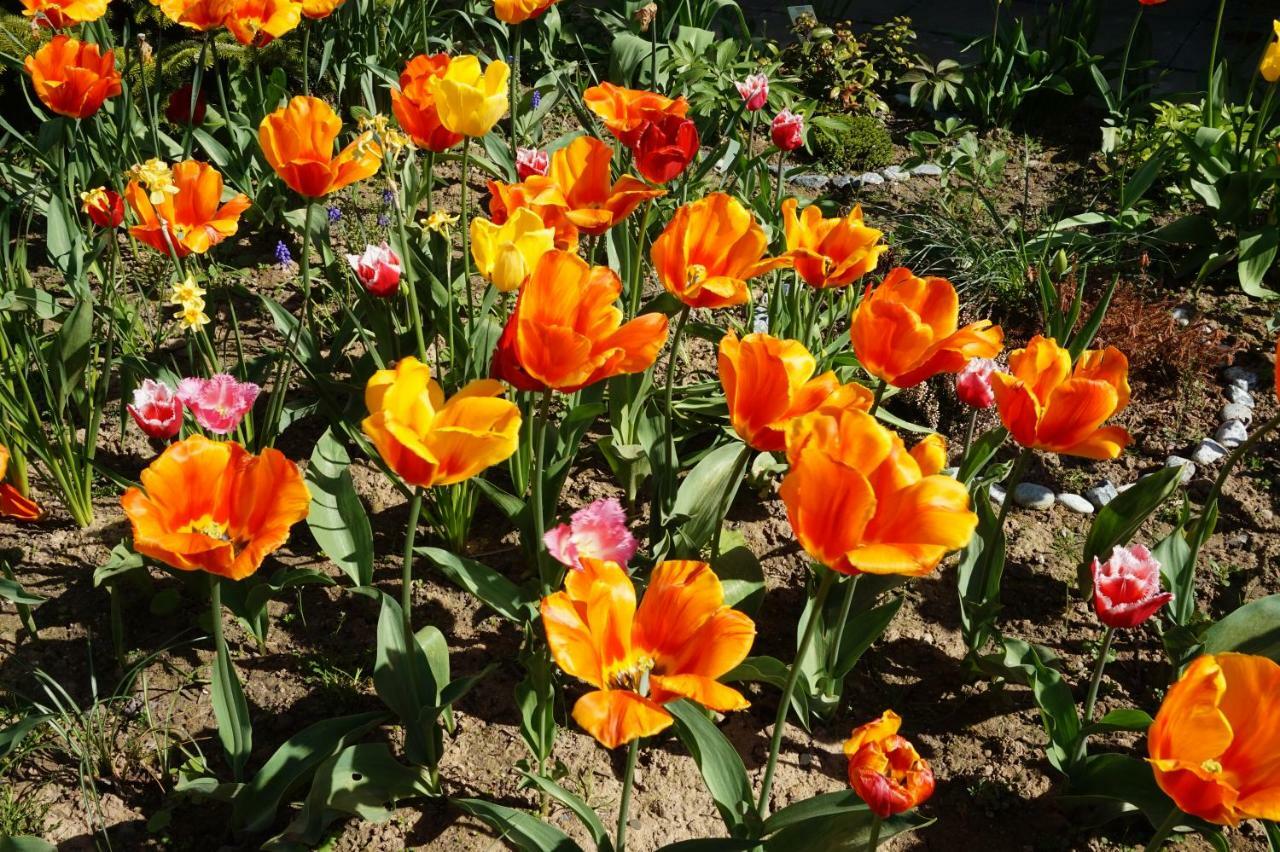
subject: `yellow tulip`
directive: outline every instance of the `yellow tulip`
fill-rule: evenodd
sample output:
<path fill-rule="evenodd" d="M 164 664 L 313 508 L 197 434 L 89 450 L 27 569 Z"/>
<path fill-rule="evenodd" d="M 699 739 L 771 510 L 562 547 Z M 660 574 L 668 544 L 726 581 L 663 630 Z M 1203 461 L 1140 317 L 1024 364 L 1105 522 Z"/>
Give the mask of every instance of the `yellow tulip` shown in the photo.
<path fill-rule="evenodd" d="M 478 271 L 500 291 L 509 292 L 520 288 L 543 254 L 554 249 L 555 229 L 546 226 L 538 215 L 528 208 L 518 208 L 501 226 L 482 218 L 473 219 L 470 226 L 471 250 Z"/>
<path fill-rule="evenodd" d="M 493 61 L 482 72 L 479 58 L 471 54 L 451 59 L 444 76 L 432 78 L 429 82 L 430 92 L 434 99 L 441 123 L 447 130 L 471 137 L 481 137 L 488 133 L 508 109 L 507 89 L 509 77 L 509 66 L 500 60 Z"/>
<path fill-rule="evenodd" d="M 1273 29 L 1275 37 L 1269 44 L 1264 54 L 1260 67 L 1261 74 L 1268 83 L 1275 83 L 1280 80 L 1280 20 L 1273 20 Z"/>

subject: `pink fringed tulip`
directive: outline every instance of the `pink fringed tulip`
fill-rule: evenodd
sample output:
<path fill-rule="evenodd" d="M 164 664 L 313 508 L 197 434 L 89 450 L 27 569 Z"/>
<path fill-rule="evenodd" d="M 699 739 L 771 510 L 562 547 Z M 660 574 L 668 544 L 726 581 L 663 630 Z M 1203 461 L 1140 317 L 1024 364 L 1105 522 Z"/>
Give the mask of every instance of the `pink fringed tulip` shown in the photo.
<path fill-rule="evenodd" d="M 560 525 L 548 531 L 543 538 L 551 557 L 570 568 L 581 569 L 581 558 L 599 559 L 625 566 L 637 549 L 637 542 L 627 528 L 624 510 L 615 497 L 596 501 L 573 514 L 569 523 Z"/>
<path fill-rule="evenodd" d="M 368 245 L 362 255 L 347 254 L 347 259 L 357 277 L 368 292 L 375 297 L 387 298 L 393 296 L 397 291 L 402 271 L 401 260 L 385 241 L 378 246 Z"/>
<path fill-rule="evenodd" d="M 773 119 L 771 127 L 771 137 L 774 145 L 783 151 L 791 151 L 803 145 L 803 116 L 784 109 Z"/>
<path fill-rule="evenodd" d="M 1171 593 L 1161 591 L 1160 564 L 1143 545 L 1133 545 L 1127 548 L 1115 547 L 1108 561 L 1100 562 L 1095 556 L 1091 568 L 1095 586 L 1094 599 L 1096 612 L 1103 623 L 1112 628 L 1133 628 L 1145 621 L 1173 598 Z"/>
<path fill-rule="evenodd" d="M 522 147 L 517 149 L 516 168 L 518 179 L 523 180 L 533 175 L 544 176 L 549 172 L 550 158 L 546 151 L 535 148 L 526 148 Z"/>
<path fill-rule="evenodd" d="M 763 74 L 754 74 L 748 76 L 744 81 L 734 82 L 738 92 L 745 103 L 745 108 L 750 111 L 755 111 L 764 107 L 767 101 L 769 90 L 769 82 L 767 76 Z"/>
<path fill-rule="evenodd" d="M 180 381 L 177 393 L 178 399 L 190 409 L 198 424 L 205 429 L 215 434 L 224 435 L 233 431 L 252 407 L 260 392 L 260 386 L 250 382 L 240 382 L 228 374 L 218 374 L 208 379 L 198 378 L 185 378 Z"/>
<path fill-rule="evenodd" d="M 183 417 L 183 403 L 168 385 L 149 379 L 144 379 L 141 385 L 133 390 L 133 401 L 127 409 L 141 430 L 150 438 L 165 440 L 174 437 L 180 430 Z"/>
<path fill-rule="evenodd" d="M 991 376 L 996 367 L 995 361 L 983 358 L 975 358 L 970 360 L 963 370 L 956 376 L 956 394 L 962 403 L 976 409 L 988 409 L 994 404 L 995 398 L 991 383 Z"/>

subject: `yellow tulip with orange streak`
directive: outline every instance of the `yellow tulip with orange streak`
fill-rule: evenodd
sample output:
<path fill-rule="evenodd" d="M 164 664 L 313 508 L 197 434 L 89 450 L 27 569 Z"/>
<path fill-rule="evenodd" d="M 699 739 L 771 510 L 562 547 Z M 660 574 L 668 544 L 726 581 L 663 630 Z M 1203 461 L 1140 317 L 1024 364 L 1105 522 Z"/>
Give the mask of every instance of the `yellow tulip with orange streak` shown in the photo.
<path fill-rule="evenodd" d="M 33 24 L 40 24 L 55 29 L 67 28 L 78 24 L 96 21 L 106 13 L 109 0 L 22 0 L 23 15 L 32 19 Z"/>
<path fill-rule="evenodd" d="M 624 569 L 615 563 L 583 558 L 581 569 L 567 571 L 563 590 L 541 599 L 541 618 L 551 656 L 562 670 L 595 688 L 574 702 L 573 719 L 606 748 L 615 748 L 639 738 L 656 734 L 674 723 L 664 704 L 685 697 L 719 713 L 745 709 L 749 701 L 736 690 L 717 681 L 747 658 L 755 637 L 755 625 L 748 616 L 725 605 L 723 587 L 707 563 L 692 561 L 665 561 L 654 568 L 645 594 L 637 607 L 635 587 Z"/>
<path fill-rule="evenodd" d="M 798 200 L 790 198 L 782 203 L 783 221 L 787 247 L 786 253 L 798 275 L 809 285 L 821 289 L 847 286 L 875 269 L 879 258 L 889 248 L 881 240 L 882 232 L 866 226 L 860 205 L 844 217 L 824 218 L 817 204 L 810 204 L 797 216 Z"/>
<path fill-rule="evenodd" d="M 640 179 L 625 173 L 614 182 L 611 169 L 613 149 L 603 141 L 589 136 L 582 136 L 552 154 L 547 176 L 530 176 L 525 181 L 537 187 L 549 182 L 558 189 L 566 204 L 566 216 L 581 232 L 595 236 L 602 234 L 631 214 L 640 203 L 665 195 L 665 190 L 651 188 Z"/>
<path fill-rule="evenodd" d="M 26 497 L 12 484 L 2 481 L 7 470 L 10 453 L 7 447 L 0 443 L 0 517 L 7 517 L 23 521 L 38 520 L 43 514 L 42 509 L 33 501 Z"/>
<path fill-rule="evenodd" d="M 381 166 L 381 151 L 370 132 L 363 133 L 334 156 L 334 144 L 341 130 L 341 120 L 327 103 L 312 96 L 296 96 L 285 106 L 265 116 L 259 126 L 259 140 L 265 159 L 290 188 L 307 198 L 319 198 L 375 174 Z"/>

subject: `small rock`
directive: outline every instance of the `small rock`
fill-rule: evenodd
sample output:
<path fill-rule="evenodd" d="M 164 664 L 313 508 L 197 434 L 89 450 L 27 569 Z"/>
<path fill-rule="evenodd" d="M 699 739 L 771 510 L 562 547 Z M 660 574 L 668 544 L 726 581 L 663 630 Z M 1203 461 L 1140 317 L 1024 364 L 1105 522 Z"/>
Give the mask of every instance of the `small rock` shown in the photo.
<path fill-rule="evenodd" d="M 1003 505 L 1006 495 L 1006 491 L 1000 484 L 994 484 L 990 486 L 989 492 L 991 499 L 999 505 Z"/>
<path fill-rule="evenodd" d="M 1220 425 L 1215 435 L 1216 441 L 1226 448 L 1234 448 L 1245 442 L 1248 438 L 1248 430 L 1242 422 L 1232 420 Z"/>
<path fill-rule="evenodd" d="M 896 182 L 906 181 L 911 177 L 910 173 L 904 170 L 900 166 L 892 165 L 881 170 L 881 175 L 887 179 Z"/>
<path fill-rule="evenodd" d="M 1180 305 L 1171 311 L 1171 315 L 1180 326 L 1185 326 L 1189 325 L 1191 313 L 1189 309 Z"/>
<path fill-rule="evenodd" d="M 1025 508 L 1040 510 L 1047 510 L 1053 506 L 1056 498 L 1054 492 L 1045 486 L 1029 482 L 1018 483 L 1014 490 L 1013 497 L 1016 504 Z"/>
<path fill-rule="evenodd" d="M 1089 500 L 1079 495 L 1071 493 L 1061 493 L 1056 496 L 1057 501 L 1070 511 L 1081 514 L 1092 514 L 1094 511 L 1094 506 Z"/>
<path fill-rule="evenodd" d="M 942 173 L 941 167 L 932 163 L 924 163 L 911 168 L 910 173 L 915 176 L 934 177 L 940 177 Z"/>
<path fill-rule="evenodd" d="M 1223 406 L 1220 417 L 1222 422 L 1236 420 L 1247 426 L 1252 422 L 1253 414 L 1253 408 L 1234 402 Z"/>
<path fill-rule="evenodd" d="M 1191 456 L 1191 460 L 1198 464 L 1206 465 L 1217 461 L 1227 454 L 1227 448 L 1213 439 L 1206 438 L 1196 447 Z"/>
<path fill-rule="evenodd" d="M 802 188 L 815 191 L 819 191 L 825 188 L 831 180 L 827 175 L 812 174 L 803 174 L 790 179 L 791 183 Z"/>
<path fill-rule="evenodd" d="M 1227 396 L 1230 403 L 1245 406 L 1251 408 L 1255 406 L 1255 401 L 1252 395 L 1243 383 L 1232 383 L 1227 390 Z"/>
<path fill-rule="evenodd" d="M 1246 547 L 1249 543 L 1249 535 L 1246 533 L 1240 533 L 1230 538 L 1229 542 L 1232 546 L 1241 547 Z"/>
<path fill-rule="evenodd" d="M 1258 375 L 1254 372 L 1238 366 L 1233 366 L 1227 368 L 1224 372 L 1224 378 L 1229 383 L 1242 382 L 1249 387 L 1255 387 L 1258 383 Z"/>
<path fill-rule="evenodd" d="M 1084 496 L 1095 509 L 1100 510 L 1118 496 L 1118 491 L 1115 485 L 1109 480 L 1104 480 L 1103 482 L 1085 491 Z"/>
<path fill-rule="evenodd" d="M 641 769 L 637 767 L 634 772 L 633 782 L 635 787 L 638 789 L 643 789 L 643 777 Z"/>
<path fill-rule="evenodd" d="M 1195 464 L 1189 459 L 1176 455 L 1171 455 L 1166 460 L 1165 467 L 1177 467 L 1181 468 L 1180 484 L 1185 485 L 1194 477 L 1196 470 Z"/>
<path fill-rule="evenodd" d="M 858 176 L 858 181 L 863 185 L 879 185 L 884 184 L 885 178 L 877 172 L 867 172 Z"/>
<path fill-rule="evenodd" d="M 801 768 L 811 768 L 816 762 L 813 754 L 804 751 L 800 756 L 798 761 Z"/>
<path fill-rule="evenodd" d="M 847 174 L 841 174 L 831 178 L 830 184 L 832 188 L 842 190 L 846 189 L 854 185 L 858 179 L 855 176 Z"/>

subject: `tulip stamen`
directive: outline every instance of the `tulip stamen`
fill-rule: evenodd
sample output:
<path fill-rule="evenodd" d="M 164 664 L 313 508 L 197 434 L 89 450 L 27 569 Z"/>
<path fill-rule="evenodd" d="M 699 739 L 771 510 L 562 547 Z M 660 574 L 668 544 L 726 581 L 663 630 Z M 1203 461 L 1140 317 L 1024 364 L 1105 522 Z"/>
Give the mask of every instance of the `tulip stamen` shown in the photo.
<path fill-rule="evenodd" d="M 629 667 L 612 672 L 606 680 L 611 688 L 630 691 L 642 695 L 646 695 L 648 691 L 649 673 L 654 667 L 654 659 L 645 657 L 634 661 Z"/>

